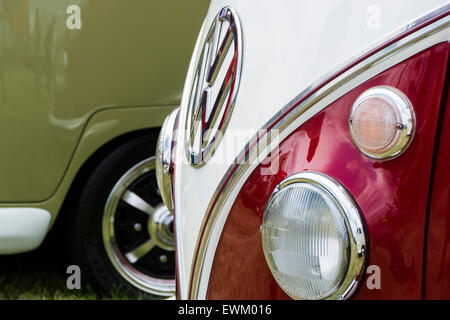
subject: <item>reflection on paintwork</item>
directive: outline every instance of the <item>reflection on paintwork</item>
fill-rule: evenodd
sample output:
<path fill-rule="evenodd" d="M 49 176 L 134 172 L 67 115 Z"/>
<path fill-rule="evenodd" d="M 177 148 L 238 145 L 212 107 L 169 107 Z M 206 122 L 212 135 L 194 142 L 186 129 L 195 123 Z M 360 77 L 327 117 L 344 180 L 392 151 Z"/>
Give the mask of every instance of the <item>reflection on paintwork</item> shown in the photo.
<path fill-rule="evenodd" d="M 37 201 L 45 199 L 52 195 L 62 177 L 86 123 L 95 112 L 109 108 L 139 106 L 174 106 L 179 103 L 189 58 L 206 8 L 204 1 L 194 3 L 171 0 L 160 1 L 124 0 L 0 0 L 0 147 L 2 151 L 0 178 L 0 201 Z M 83 28 L 70 30 L 67 27 L 67 8 L 72 5 L 79 5 Z"/>
<path fill-rule="evenodd" d="M 333 103 L 301 126 L 281 143 L 278 151 L 279 167 L 277 174 L 270 176 L 261 175 L 261 165 L 252 173 L 240 191 L 228 216 L 216 251 L 208 289 L 208 299 L 287 299 L 288 297 L 278 285 L 272 276 L 264 258 L 259 230 L 267 201 L 276 186 L 287 177 L 299 172 L 310 170 L 325 173 L 340 182 L 351 194 L 360 208 L 365 221 L 369 238 L 369 265 L 380 266 L 382 285 L 380 290 L 374 290 L 362 285 L 355 294 L 354 299 L 418 299 L 422 298 L 423 253 L 429 184 L 434 144 L 442 90 L 445 78 L 445 66 L 448 60 L 449 47 L 446 42 L 429 49 L 372 78 Z M 364 155 L 354 146 L 349 132 L 348 121 L 353 103 L 362 92 L 377 85 L 392 85 L 403 91 L 410 99 L 416 112 L 417 128 L 415 139 L 408 150 L 398 158 L 388 161 L 377 161 Z M 240 261 L 239 266 L 228 261 Z M 314 139 L 318 131 L 321 139 Z"/>
<path fill-rule="evenodd" d="M 114 127 L 114 126 L 118 125 L 120 121 L 117 119 L 113 119 L 111 120 L 110 120 L 95 124 L 85 132 L 84 136 L 85 138 L 89 138 L 89 136 L 97 134 L 107 130 Z"/>

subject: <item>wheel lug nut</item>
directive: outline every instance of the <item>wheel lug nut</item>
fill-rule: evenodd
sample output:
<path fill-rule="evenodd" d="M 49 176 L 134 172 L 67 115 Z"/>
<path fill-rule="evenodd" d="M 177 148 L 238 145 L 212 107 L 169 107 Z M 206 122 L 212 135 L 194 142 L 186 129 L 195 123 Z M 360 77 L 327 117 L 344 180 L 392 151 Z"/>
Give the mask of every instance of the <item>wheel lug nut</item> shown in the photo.
<path fill-rule="evenodd" d="M 160 257 L 159 256 L 160 262 L 165 263 L 168 261 L 168 257 L 166 255 L 162 255 Z"/>
<path fill-rule="evenodd" d="M 135 223 L 134 226 L 135 231 L 138 232 L 142 230 L 142 225 L 138 223 Z"/>

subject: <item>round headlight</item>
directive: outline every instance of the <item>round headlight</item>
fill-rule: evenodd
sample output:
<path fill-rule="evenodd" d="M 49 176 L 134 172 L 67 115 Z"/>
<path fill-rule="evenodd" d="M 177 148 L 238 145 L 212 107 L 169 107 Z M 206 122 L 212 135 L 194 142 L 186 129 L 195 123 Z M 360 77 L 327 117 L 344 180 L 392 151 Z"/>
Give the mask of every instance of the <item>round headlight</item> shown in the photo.
<path fill-rule="evenodd" d="M 160 132 L 157 145 L 155 166 L 156 176 L 159 189 L 161 193 L 161 198 L 171 213 L 173 213 L 172 184 L 172 152 L 174 140 L 175 129 L 180 108 L 176 108 L 171 114 L 166 117 Z"/>
<path fill-rule="evenodd" d="M 358 209 L 354 202 L 346 190 L 334 180 L 322 174 L 313 172 L 304 172 L 290 177 L 277 186 L 270 198 L 265 210 L 262 227 L 262 241 L 265 257 L 269 267 L 275 279 L 282 289 L 291 297 L 297 299 L 344 299 L 351 296 L 360 280 L 364 266 L 366 250 L 366 243 L 363 225 Z"/>
<path fill-rule="evenodd" d="M 361 152 L 370 157 L 376 159 L 390 159 L 399 155 L 407 149 L 411 142 L 414 134 L 415 126 L 415 118 L 413 109 L 410 100 L 400 91 L 392 87 L 384 86 L 378 86 L 365 91 L 356 101 L 353 105 L 349 121 L 350 133 L 355 144 Z"/>

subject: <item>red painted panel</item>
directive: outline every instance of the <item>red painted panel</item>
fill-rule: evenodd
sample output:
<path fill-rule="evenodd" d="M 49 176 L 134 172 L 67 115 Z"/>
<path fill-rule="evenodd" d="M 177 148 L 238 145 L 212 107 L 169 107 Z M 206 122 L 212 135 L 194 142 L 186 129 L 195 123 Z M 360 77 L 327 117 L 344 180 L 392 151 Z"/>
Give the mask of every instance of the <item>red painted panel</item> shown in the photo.
<path fill-rule="evenodd" d="M 432 190 L 432 196 L 430 208 L 426 257 L 425 298 L 430 299 L 450 299 L 450 96 L 448 93 L 449 89 L 447 86 L 447 102 L 445 108 L 442 112 L 443 115 L 435 168 Z"/>
<path fill-rule="evenodd" d="M 356 294 L 356 298 L 367 299 L 421 299 L 423 251 L 427 196 L 433 149 L 441 95 L 448 56 L 448 44 L 443 43 L 417 55 L 373 78 L 336 101 L 290 135 L 281 145 L 277 153 L 271 156 L 279 159 L 279 169 L 276 175 L 261 176 L 262 164 L 253 172 L 241 190 L 230 212 L 217 249 L 210 279 L 208 294 L 208 299 L 281 299 L 288 298 L 273 279 L 264 258 L 259 230 L 265 204 L 275 186 L 288 176 L 306 170 L 312 170 L 325 173 L 339 181 L 349 190 L 362 210 L 369 234 L 369 264 L 377 264 L 381 269 L 381 290 L 369 290 L 363 285 Z M 408 95 L 416 111 L 417 129 L 415 138 L 409 149 L 398 158 L 383 162 L 372 160 L 361 154 L 352 143 L 348 128 L 348 119 L 352 104 L 362 92 L 376 85 L 388 85 L 398 88 Z"/>

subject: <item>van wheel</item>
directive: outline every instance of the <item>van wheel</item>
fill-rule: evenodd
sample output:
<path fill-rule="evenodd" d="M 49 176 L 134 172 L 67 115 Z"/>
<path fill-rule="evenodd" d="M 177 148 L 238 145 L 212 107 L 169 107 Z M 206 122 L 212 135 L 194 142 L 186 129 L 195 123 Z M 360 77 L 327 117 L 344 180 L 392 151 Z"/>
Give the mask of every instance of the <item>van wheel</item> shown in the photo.
<path fill-rule="evenodd" d="M 173 296 L 175 291 L 175 266 L 173 217 L 162 202 L 156 180 L 154 151 L 156 146 L 154 137 L 149 136 L 141 136 L 121 145 L 101 160 L 86 178 L 78 190 L 80 193 L 73 202 L 73 224 L 68 225 L 69 243 L 70 250 L 80 267 L 85 279 L 105 293 L 124 292 L 134 297 L 142 295 L 154 298 L 165 298 Z"/>

